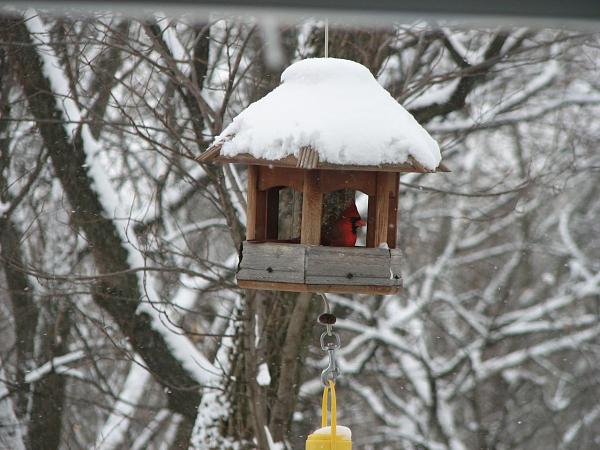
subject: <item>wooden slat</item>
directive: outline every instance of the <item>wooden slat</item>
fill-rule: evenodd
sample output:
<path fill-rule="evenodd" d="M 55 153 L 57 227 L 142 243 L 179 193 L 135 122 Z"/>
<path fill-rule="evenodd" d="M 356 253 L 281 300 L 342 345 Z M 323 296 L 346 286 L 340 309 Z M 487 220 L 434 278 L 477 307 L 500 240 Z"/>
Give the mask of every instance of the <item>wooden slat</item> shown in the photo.
<path fill-rule="evenodd" d="M 376 173 L 361 171 L 339 170 L 341 171 L 328 172 L 322 176 L 321 183 L 321 188 L 324 193 L 331 192 L 342 189 L 348 189 L 357 190 L 369 195 L 375 195 L 376 189 Z"/>
<path fill-rule="evenodd" d="M 309 284 L 356 285 L 377 285 L 386 286 L 396 284 L 390 277 L 390 252 L 386 249 L 382 249 L 327 247 L 312 247 L 307 249 L 305 264 L 306 268 L 305 282 Z"/>
<path fill-rule="evenodd" d="M 323 195 L 320 189 L 320 176 L 319 171 L 313 170 L 304 172 L 303 200 L 302 211 L 301 236 L 301 244 L 319 245 L 320 241 Z"/>
<path fill-rule="evenodd" d="M 265 191 L 258 190 L 256 197 L 256 211 L 255 234 L 255 240 L 265 240 L 266 238 L 267 202 L 267 192 Z"/>
<path fill-rule="evenodd" d="M 391 180 L 391 184 L 390 188 L 391 192 L 389 198 L 388 230 L 387 242 L 390 249 L 396 248 L 397 242 L 397 229 L 398 211 L 399 189 L 399 173 L 395 173 L 390 176 Z"/>
<path fill-rule="evenodd" d="M 390 250 L 391 259 L 390 266 L 392 276 L 401 286 L 402 282 L 402 276 L 401 272 L 403 260 L 403 256 L 401 251 L 396 249 Z"/>
<path fill-rule="evenodd" d="M 399 293 L 402 289 L 402 285 L 388 286 L 364 286 L 342 285 L 312 284 L 295 283 L 273 282 L 269 282 L 246 280 L 238 280 L 239 287 L 246 289 L 273 290 L 276 291 L 302 292 L 327 293 L 341 293 L 356 294 L 379 295 L 390 295 Z"/>
<path fill-rule="evenodd" d="M 257 239 L 256 234 L 256 221 L 258 186 L 258 166 L 250 165 L 247 171 L 247 216 L 246 239 L 251 240 Z"/>
<path fill-rule="evenodd" d="M 317 168 L 319 161 L 319 157 L 317 152 L 313 148 L 309 146 L 304 147 L 300 148 L 299 155 L 297 162 L 297 167 L 305 169 L 313 169 Z"/>
<path fill-rule="evenodd" d="M 389 250 L 376 248 L 336 247 L 308 247 L 306 254 L 306 270 L 307 282 L 310 283 L 309 277 L 317 277 L 322 276 L 332 278 L 346 278 L 353 279 L 376 278 L 389 279 L 390 275 L 390 255 Z"/>
<path fill-rule="evenodd" d="M 407 159 L 407 163 L 408 163 L 414 167 L 417 171 L 422 172 L 427 172 L 428 170 L 419 162 L 411 155 L 409 155 Z"/>
<path fill-rule="evenodd" d="M 286 290 L 300 292 L 338 292 L 365 293 L 374 295 L 397 292 L 402 284 L 400 272 L 401 254 L 399 250 L 356 248 L 335 248 L 286 243 L 264 243 L 244 242 L 241 259 L 237 276 L 239 286 L 256 289 Z M 347 278 L 348 273 L 352 274 L 352 278 Z"/>
<path fill-rule="evenodd" d="M 387 244 L 389 212 L 389 204 L 390 176 L 385 172 L 379 172 L 377 176 L 376 207 L 375 216 L 375 229 L 374 246 L 377 247 L 383 243 Z"/>
<path fill-rule="evenodd" d="M 348 165 L 334 164 L 323 162 L 319 162 L 316 167 L 325 170 L 353 170 L 364 171 L 387 172 L 406 172 L 431 173 L 449 171 L 445 165 L 440 164 L 436 170 L 429 170 L 420 164 L 416 165 L 408 162 L 397 164 L 365 165 Z M 220 163 L 241 163 L 277 167 L 289 167 L 294 168 L 298 167 L 298 159 L 292 155 L 286 157 L 278 160 L 270 160 L 257 158 L 247 153 L 243 153 L 233 156 L 226 156 L 220 155 L 211 160 Z"/>
<path fill-rule="evenodd" d="M 219 157 L 220 153 L 223 143 L 221 142 L 210 147 L 200 155 L 196 157 L 196 161 L 200 163 L 207 163 L 215 161 L 217 157 Z"/>
<path fill-rule="evenodd" d="M 277 239 L 278 237 L 279 204 L 279 188 L 275 187 L 266 191 L 266 239 Z"/>
<path fill-rule="evenodd" d="M 256 243 L 244 242 L 242 250 L 242 257 L 237 275 L 237 280 L 250 280 L 280 282 L 304 283 L 305 254 L 306 248 L 300 245 L 289 245 L 273 243 Z"/>
<path fill-rule="evenodd" d="M 376 205 L 375 196 L 373 195 L 368 197 L 368 207 L 367 224 L 366 241 L 366 245 L 369 249 L 375 247 L 375 229 L 376 219 L 375 221 L 376 213 Z"/>
<path fill-rule="evenodd" d="M 303 187 L 304 173 L 302 169 L 278 167 L 274 167 L 260 166 L 259 173 L 259 180 L 258 185 L 260 190 L 267 190 L 273 187 L 291 187 L 297 191 L 302 192 Z"/>

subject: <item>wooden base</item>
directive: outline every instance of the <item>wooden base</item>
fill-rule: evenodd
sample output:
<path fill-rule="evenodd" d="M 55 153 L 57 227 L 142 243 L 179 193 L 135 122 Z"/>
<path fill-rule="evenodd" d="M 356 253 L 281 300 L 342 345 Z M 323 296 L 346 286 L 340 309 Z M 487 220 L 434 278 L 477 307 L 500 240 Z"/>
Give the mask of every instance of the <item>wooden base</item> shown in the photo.
<path fill-rule="evenodd" d="M 361 293 L 365 294 L 382 295 L 398 293 L 402 287 L 400 269 L 402 258 L 400 251 L 381 248 L 333 247 L 290 243 L 245 241 L 242 247 L 242 253 L 236 277 L 239 287 L 254 289 L 305 292 Z"/>
<path fill-rule="evenodd" d="M 237 280 L 238 286 L 245 289 L 271 290 L 275 291 L 298 292 L 331 293 L 344 293 L 357 294 L 380 295 L 386 295 L 397 294 L 402 290 L 402 286 L 368 286 L 346 285 L 316 284 L 289 283 L 279 282 L 251 281 L 252 280 Z"/>

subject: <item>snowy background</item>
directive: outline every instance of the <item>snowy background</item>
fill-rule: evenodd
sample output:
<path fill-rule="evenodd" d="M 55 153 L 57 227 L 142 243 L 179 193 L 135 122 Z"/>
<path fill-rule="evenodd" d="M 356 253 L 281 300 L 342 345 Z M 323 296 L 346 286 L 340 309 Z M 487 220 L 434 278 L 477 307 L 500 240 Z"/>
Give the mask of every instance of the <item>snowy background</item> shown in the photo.
<path fill-rule="evenodd" d="M 4 11 L 0 23 L 0 449 L 301 449 L 307 434 L 320 426 L 320 372 L 327 362 L 318 345 L 320 299 L 293 294 L 237 290 L 234 273 L 245 224 L 245 167 L 202 167 L 193 161 L 245 108 L 277 87 L 284 68 L 299 60 L 323 56 L 323 22 L 312 20 L 276 29 L 278 39 L 266 43 L 260 26 L 249 19 L 197 21 L 156 16 L 142 21 L 106 13 L 85 18 Z M 351 428 L 355 450 L 591 449 L 600 447 L 600 152 L 599 36 L 577 32 L 517 28 L 469 29 L 415 22 L 379 29 L 353 29 L 330 25 L 329 56 L 359 62 L 438 141 L 449 174 L 406 174 L 401 177 L 398 242 L 406 257 L 403 273 L 406 289 L 398 296 L 330 295 L 342 337 L 341 364 L 343 375 L 338 382 L 338 423 Z M 351 130 L 367 148 L 372 123 L 365 117 L 364 129 Z M 292 114 L 317 120 L 306 103 Z M 264 51 L 276 45 L 280 59 Z"/>

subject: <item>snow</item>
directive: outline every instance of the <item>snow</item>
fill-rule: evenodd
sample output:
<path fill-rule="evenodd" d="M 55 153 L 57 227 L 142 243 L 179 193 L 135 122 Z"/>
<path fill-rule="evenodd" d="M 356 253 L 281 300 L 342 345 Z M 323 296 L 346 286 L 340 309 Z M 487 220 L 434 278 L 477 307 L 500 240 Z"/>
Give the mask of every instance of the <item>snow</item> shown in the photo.
<path fill-rule="evenodd" d="M 185 48 L 179 40 L 175 26 L 171 24 L 169 18 L 162 12 L 158 12 L 154 14 L 156 22 L 160 29 L 163 39 L 175 61 L 177 61 L 177 67 L 184 76 L 189 76 L 190 73 L 189 56 L 186 52 Z"/>
<path fill-rule="evenodd" d="M 49 373 L 53 372 L 58 373 L 68 373 L 69 371 L 67 364 L 83 359 L 87 356 L 85 351 L 81 350 L 77 350 L 70 353 L 56 357 L 33 370 L 26 375 L 26 383 L 34 383 L 42 378 Z"/>
<path fill-rule="evenodd" d="M 149 443 L 154 436 L 158 433 L 160 428 L 165 422 L 172 414 L 171 411 L 166 408 L 162 408 L 137 436 L 134 442 L 132 443 L 131 450 L 142 450 L 148 448 Z"/>
<path fill-rule="evenodd" d="M 19 421 L 15 414 L 12 399 L 8 390 L 8 384 L 3 381 L 6 380 L 3 365 L 4 361 L 0 361 L 0 386 L 0 449 L 25 450 L 23 435 Z"/>
<path fill-rule="evenodd" d="M 143 367 L 140 359 L 136 356 L 132 364 L 118 399 L 99 433 L 95 448 L 99 450 L 113 450 L 121 447 L 128 431 L 130 427 L 130 420 L 134 414 L 150 379 L 150 372 Z"/>
<path fill-rule="evenodd" d="M 223 437 L 219 431 L 220 423 L 228 415 L 230 406 L 228 397 L 225 392 L 220 389 L 212 389 L 204 391 L 192 433 L 190 449 L 201 450 L 216 448 L 236 448 L 236 444 Z M 234 305 L 232 310 L 227 310 L 226 306 L 222 305 L 219 315 L 229 318 L 226 329 L 215 357 L 215 365 L 222 369 L 222 375 L 230 372 L 232 360 L 231 354 L 235 346 L 233 337 L 237 326 L 237 312 L 242 306 L 242 300 L 240 295 L 236 292 Z"/>
<path fill-rule="evenodd" d="M 541 73 L 534 77 L 522 87 L 504 96 L 502 100 L 487 106 L 478 116 L 454 121 L 443 121 L 432 124 L 428 127 L 432 132 L 445 133 L 477 128 L 481 129 L 496 126 L 500 123 L 518 123 L 538 117 L 546 111 L 558 108 L 573 103 L 598 103 L 599 97 L 594 95 L 581 96 L 577 95 L 564 98 L 552 99 L 546 102 L 543 106 L 524 108 L 520 111 L 514 113 L 513 110 L 541 91 L 548 88 L 561 72 L 561 66 L 555 61 L 550 61 L 545 66 Z"/>
<path fill-rule="evenodd" d="M 258 371 L 256 379 L 258 384 L 261 386 L 269 386 L 271 383 L 271 377 L 269 371 L 268 366 L 264 361 L 263 363 L 259 365 Z"/>
<path fill-rule="evenodd" d="M 582 428 L 591 426 L 598 417 L 600 417 L 600 406 L 596 406 L 596 407 L 584 414 L 582 418 L 568 428 L 567 432 L 564 435 L 560 447 L 561 450 L 569 448 L 572 448 L 571 445 L 575 439 L 578 433 Z"/>
<path fill-rule="evenodd" d="M 10 208 L 11 204 L 0 201 L 0 217 L 3 217 L 5 214 Z"/>
<path fill-rule="evenodd" d="M 210 363 L 195 346 L 193 342 L 176 330 L 169 328 L 165 313 L 158 305 L 164 305 L 154 287 L 153 278 L 142 271 L 137 271 L 139 286 L 145 296 L 139 303 L 138 314 L 146 313 L 151 317 L 153 328 L 162 335 L 174 356 L 199 384 L 209 385 L 218 380 L 219 370 Z M 106 169 L 99 159 L 102 148 L 98 141 L 92 136 L 88 124 L 81 125 L 81 135 L 89 175 L 93 182 L 93 188 L 96 192 L 106 214 L 113 221 L 128 255 L 128 262 L 131 268 L 138 268 L 147 266 L 136 237 L 129 229 L 130 222 L 124 219 L 130 217 L 129 207 L 121 202 L 107 175 Z M 68 136 L 74 136 L 82 119 L 81 111 L 70 95 L 69 83 L 60 63 L 48 41 L 48 33 L 43 22 L 34 10 L 28 10 L 26 14 L 26 24 L 31 34 L 39 43 L 38 50 L 42 63 L 44 74 L 48 79 L 56 98 L 57 107 L 70 122 L 64 124 Z"/>
<path fill-rule="evenodd" d="M 434 85 L 426 91 L 416 97 L 412 98 L 407 101 L 406 105 L 413 109 L 423 108 L 431 106 L 435 104 L 442 104 L 447 103 L 456 89 L 460 80 L 459 77 L 443 85 Z"/>
<path fill-rule="evenodd" d="M 338 425 L 336 428 L 336 435 L 346 439 L 351 440 L 351 432 L 350 428 L 343 426 Z M 316 430 L 311 434 L 320 435 L 331 435 L 331 430 L 332 432 L 331 426 L 326 426 Z"/>
<path fill-rule="evenodd" d="M 333 58 L 313 58 L 300 61 L 287 68 L 282 74 L 280 86 L 239 114 L 214 142 L 223 142 L 222 154 L 228 157 L 247 152 L 255 157 L 276 160 L 291 155 L 298 157 L 300 147 L 311 146 L 319 153 L 320 161 L 335 164 L 373 165 L 384 164 L 402 164 L 411 155 L 428 169 L 435 169 L 441 161 L 439 146 L 423 127 L 379 84 L 366 67 L 353 61 Z"/>
<path fill-rule="evenodd" d="M 265 425 L 264 429 L 266 438 L 267 438 L 267 443 L 269 447 L 268 450 L 285 450 L 285 446 L 284 443 L 279 442 L 275 443 L 273 439 L 269 429 Z"/>

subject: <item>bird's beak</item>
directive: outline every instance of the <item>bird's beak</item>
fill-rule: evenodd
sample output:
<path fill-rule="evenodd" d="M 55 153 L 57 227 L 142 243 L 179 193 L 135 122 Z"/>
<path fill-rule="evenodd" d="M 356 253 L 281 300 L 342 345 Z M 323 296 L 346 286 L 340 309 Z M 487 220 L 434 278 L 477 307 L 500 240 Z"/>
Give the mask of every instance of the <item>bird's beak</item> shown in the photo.
<path fill-rule="evenodd" d="M 357 227 L 363 227 L 367 225 L 367 222 L 361 219 L 357 221 L 356 224 Z"/>

